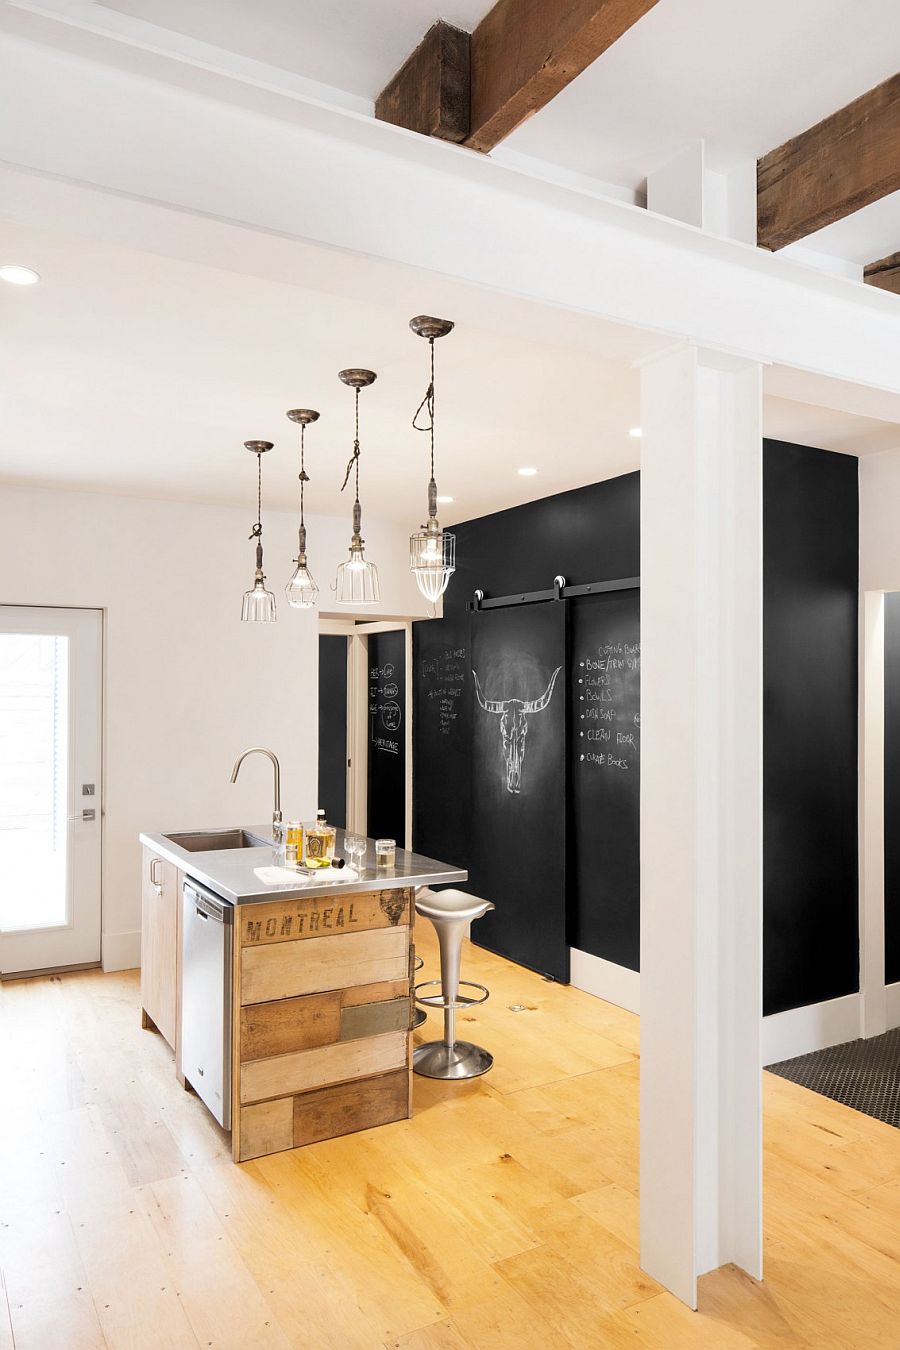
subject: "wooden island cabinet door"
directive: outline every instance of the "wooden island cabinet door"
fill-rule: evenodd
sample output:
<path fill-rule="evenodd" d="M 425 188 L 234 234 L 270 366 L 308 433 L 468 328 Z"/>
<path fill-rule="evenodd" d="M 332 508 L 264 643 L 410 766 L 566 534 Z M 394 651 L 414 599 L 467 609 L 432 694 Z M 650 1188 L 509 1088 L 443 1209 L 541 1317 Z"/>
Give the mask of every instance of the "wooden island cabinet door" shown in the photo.
<path fill-rule="evenodd" d="M 145 847 L 143 851 L 142 875 L 141 1005 L 143 1026 L 154 1026 L 174 1050 L 176 1040 L 176 984 L 178 940 L 178 913 L 180 902 L 179 872 L 174 865 Z"/>

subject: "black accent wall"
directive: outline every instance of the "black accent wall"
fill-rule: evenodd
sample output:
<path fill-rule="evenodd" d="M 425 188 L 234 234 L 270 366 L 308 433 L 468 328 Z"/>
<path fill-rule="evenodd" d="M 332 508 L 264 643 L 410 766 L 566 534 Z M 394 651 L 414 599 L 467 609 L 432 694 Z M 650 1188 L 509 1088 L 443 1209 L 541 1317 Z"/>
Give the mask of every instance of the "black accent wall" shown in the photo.
<path fill-rule="evenodd" d="M 857 790 L 858 512 L 857 463 L 855 458 L 768 440 L 764 447 L 764 1011 L 769 1014 L 858 990 Z M 457 714 L 448 733 L 433 714 L 440 691 L 422 677 L 423 660 L 468 650 L 469 626 L 465 605 L 478 587 L 491 596 L 544 588 L 560 573 L 572 584 L 639 575 L 639 475 L 634 473 L 456 526 L 458 569 L 445 596 L 444 619 L 415 625 L 414 846 L 421 852 L 468 866 L 471 688 L 456 699 Z M 628 873 L 610 923 L 600 922 L 577 886 L 578 867 L 569 867 L 568 932 L 588 952 L 633 966 L 640 932 L 634 820 L 629 830 L 619 818 L 623 855 L 618 864 Z M 900 765 L 900 710 L 898 706 L 898 769 Z"/>
<path fill-rule="evenodd" d="M 885 983 L 900 982 L 900 592 L 885 595 L 884 634 L 884 729 L 885 751 L 884 767 L 885 877 Z"/>
<path fill-rule="evenodd" d="M 859 989 L 858 908 L 858 464 L 856 458 L 768 440 L 764 464 L 764 1012 L 772 1013 L 853 993 Z"/>

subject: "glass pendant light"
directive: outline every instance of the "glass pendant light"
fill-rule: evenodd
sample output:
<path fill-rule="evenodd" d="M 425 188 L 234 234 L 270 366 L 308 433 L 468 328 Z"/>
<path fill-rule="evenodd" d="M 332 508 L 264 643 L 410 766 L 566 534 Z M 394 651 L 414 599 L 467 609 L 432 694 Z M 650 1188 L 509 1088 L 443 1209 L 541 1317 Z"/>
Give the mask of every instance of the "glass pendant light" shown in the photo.
<path fill-rule="evenodd" d="M 410 537 L 410 566 L 421 593 L 434 605 L 444 592 L 455 569 L 455 535 L 442 530 L 437 517 L 437 489 L 434 472 L 435 403 L 434 358 L 434 341 L 450 333 L 455 325 L 451 321 L 420 315 L 410 321 L 411 331 L 429 341 L 431 377 L 426 393 L 414 416 L 412 425 L 416 430 L 429 432 L 431 448 L 428 490 L 428 522 Z M 420 425 L 418 419 L 424 407 L 429 420 L 426 425 Z"/>
<path fill-rule="evenodd" d="M 273 443 L 266 441 L 249 441 L 244 443 L 246 449 L 257 456 L 258 470 L 258 504 L 257 519 L 248 538 L 256 540 L 256 563 L 254 583 L 252 589 L 244 593 L 243 598 L 241 620 L 247 622 L 274 622 L 276 618 L 275 598 L 273 593 L 266 588 L 263 567 L 263 556 L 261 510 L 261 456 L 273 447 Z"/>
<path fill-rule="evenodd" d="M 364 559 L 364 541 L 361 537 L 361 506 L 359 498 L 359 394 L 361 389 L 372 384 L 376 378 L 375 372 L 363 369 L 346 369 L 339 372 L 341 382 L 355 390 L 355 433 L 352 456 L 348 464 L 342 489 L 346 488 L 352 471 L 355 475 L 355 498 L 352 518 L 353 528 L 348 559 L 338 566 L 335 588 L 337 603 L 353 606 L 376 604 L 381 599 L 376 565 Z"/>
<path fill-rule="evenodd" d="M 304 513 L 305 484 L 310 480 L 305 470 L 305 427 L 319 418 L 319 412 L 309 409 L 292 409 L 286 414 L 289 419 L 301 426 L 301 464 L 299 477 L 300 485 L 300 519 L 298 539 L 298 555 L 295 560 L 295 570 L 285 588 L 286 598 L 292 607 L 301 609 L 315 606 L 318 595 L 318 587 L 308 569 L 306 551 L 307 540 Z"/>

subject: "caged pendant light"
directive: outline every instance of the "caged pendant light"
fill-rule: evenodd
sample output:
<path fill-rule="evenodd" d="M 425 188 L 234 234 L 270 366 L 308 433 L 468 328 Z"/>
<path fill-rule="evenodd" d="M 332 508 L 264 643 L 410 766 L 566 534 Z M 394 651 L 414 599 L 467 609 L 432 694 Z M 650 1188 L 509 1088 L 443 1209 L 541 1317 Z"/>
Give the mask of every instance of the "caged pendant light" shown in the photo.
<path fill-rule="evenodd" d="M 410 566 L 421 593 L 434 605 L 444 592 L 455 569 L 455 535 L 442 530 L 437 517 L 437 489 L 434 470 L 435 405 L 434 340 L 450 333 L 454 326 L 453 322 L 420 314 L 409 321 L 411 330 L 428 341 L 430 350 L 430 383 L 413 419 L 413 429 L 430 433 L 430 477 L 428 485 L 428 522 L 410 537 Z M 424 408 L 428 418 L 426 425 L 420 425 L 419 417 Z"/>
<path fill-rule="evenodd" d="M 305 468 L 305 427 L 319 419 L 319 412 L 309 409 L 294 409 L 287 412 L 287 417 L 301 427 L 300 504 L 300 519 L 298 537 L 298 555 L 295 560 L 295 569 L 285 588 L 285 594 L 289 604 L 294 608 L 303 609 L 315 606 L 318 595 L 318 587 L 308 568 L 306 550 L 307 539 L 304 513 L 305 485 L 310 480 Z"/>
<path fill-rule="evenodd" d="M 258 472 L 258 502 L 257 519 L 248 538 L 256 540 L 256 564 L 253 588 L 243 594 L 241 620 L 247 622 L 274 622 L 276 618 L 275 598 L 273 593 L 266 588 L 263 567 L 263 556 L 261 510 L 261 460 L 264 453 L 273 448 L 273 443 L 266 441 L 249 441 L 244 443 L 246 449 L 257 456 Z"/>
<path fill-rule="evenodd" d="M 336 603 L 354 606 L 376 604 L 381 598 L 376 566 L 364 558 L 364 541 L 361 537 L 361 506 L 359 496 L 359 398 L 360 390 L 371 385 L 376 378 L 375 372 L 363 369 L 346 369 L 339 372 L 341 382 L 355 390 L 355 432 L 352 455 L 348 464 L 342 489 L 346 488 L 352 472 L 355 476 L 355 498 L 352 518 L 353 528 L 348 559 L 339 565 L 335 585 Z"/>

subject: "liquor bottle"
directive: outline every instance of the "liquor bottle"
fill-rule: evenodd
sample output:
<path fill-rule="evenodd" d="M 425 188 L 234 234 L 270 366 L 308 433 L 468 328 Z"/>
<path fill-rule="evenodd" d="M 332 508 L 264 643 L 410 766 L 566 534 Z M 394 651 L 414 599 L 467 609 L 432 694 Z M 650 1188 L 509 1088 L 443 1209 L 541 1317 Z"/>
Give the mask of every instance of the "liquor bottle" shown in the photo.
<path fill-rule="evenodd" d="M 316 823 L 308 826 L 304 833 L 304 864 L 310 868 L 321 868 L 330 867 L 335 853 L 336 830 L 326 822 L 324 809 L 319 808 Z"/>

